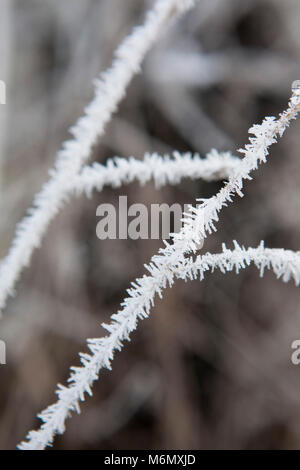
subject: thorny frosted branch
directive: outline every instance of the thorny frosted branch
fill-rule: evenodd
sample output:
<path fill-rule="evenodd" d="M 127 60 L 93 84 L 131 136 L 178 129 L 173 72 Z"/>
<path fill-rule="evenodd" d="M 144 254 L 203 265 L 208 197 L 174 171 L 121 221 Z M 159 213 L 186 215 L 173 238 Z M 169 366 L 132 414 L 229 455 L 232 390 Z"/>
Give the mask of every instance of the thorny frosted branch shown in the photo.
<path fill-rule="evenodd" d="M 146 154 L 143 160 L 139 160 L 132 157 L 128 159 L 116 157 L 107 161 L 106 165 L 95 163 L 90 166 L 84 166 L 79 174 L 75 175 L 61 187 L 61 195 L 66 202 L 73 193 L 79 195 L 85 192 L 89 197 L 94 189 L 100 191 L 106 186 L 118 187 L 122 184 L 129 183 L 136 180 L 143 184 L 153 179 L 157 187 L 167 184 L 178 184 L 183 178 L 200 179 L 207 181 L 227 179 L 241 162 L 239 158 L 232 156 L 230 152 L 218 152 L 214 149 L 203 159 L 197 154 L 173 152 L 172 157 L 166 155 L 162 157 L 156 153 Z M 43 198 L 40 205 L 33 211 L 31 216 L 24 219 L 20 226 L 18 238 L 14 243 L 9 255 L 3 260 L 0 269 L 0 311 L 5 305 L 8 295 L 13 294 L 11 288 L 17 280 L 16 276 L 20 274 L 22 268 L 28 264 L 33 250 L 41 244 L 39 236 L 41 225 L 46 229 L 50 221 L 59 210 L 61 206 L 55 207 L 57 193 L 53 191 Z M 29 256 L 28 260 L 21 257 L 20 252 Z M 46 207 L 52 207 L 53 211 L 45 213 Z M 16 266 L 17 258 L 23 266 Z M 22 224 L 26 224 L 26 230 L 21 229 Z"/>
<path fill-rule="evenodd" d="M 0 264 L 0 310 L 4 308 L 8 296 L 13 295 L 15 284 L 25 266 L 29 265 L 33 251 L 41 244 L 42 237 L 46 232 L 50 222 L 66 203 L 67 195 L 66 189 L 74 177 L 81 170 L 82 166 L 89 157 L 95 143 L 102 135 L 106 125 L 117 108 L 120 101 L 125 95 L 127 87 L 134 75 L 139 72 L 144 56 L 172 18 L 193 6 L 195 0 L 157 0 L 152 9 L 148 13 L 142 26 L 134 28 L 132 33 L 124 40 L 116 51 L 112 66 L 95 81 L 95 92 L 93 100 L 85 109 L 85 113 L 70 130 L 74 138 L 64 143 L 60 152 L 58 152 L 55 168 L 50 172 L 51 177 L 34 199 L 33 206 L 28 212 L 27 216 L 19 223 L 9 253 Z"/>
<path fill-rule="evenodd" d="M 185 215 L 183 227 L 180 232 L 173 234 L 173 245 L 165 241 L 165 248 L 161 248 L 158 255 L 153 257 L 151 265 L 158 269 L 164 269 L 165 266 L 176 264 L 183 259 L 186 253 L 196 251 L 198 247 L 206 236 L 216 230 L 214 223 L 219 221 L 218 213 L 228 204 L 236 194 L 243 198 L 242 191 L 244 180 L 252 180 L 250 173 L 257 168 L 260 163 L 266 162 L 270 146 L 277 141 L 277 136 L 281 137 L 292 120 L 296 118 L 300 110 L 300 90 L 295 89 L 289 102 L 288 109 L 281 114 L 277 120 L 274 116 L 265 118 L 262 124 L 253 126 L 249 129 L 249 133 L 255 136 L 249 138 L 250 143 L 246 145 L 244 149 L 239 149 L 239 152 L 244 154 L 244 158 L 233 172 L 225 186 L 214 196 L 206 200 L 200 199 L 196 200 L 201 203 L 195 207 L 190 206 L 190 211 Z"/>
<path fill-rule="evenodd" d="M 27 437 L 28 441 L 20 443 L 19 450 L 40 450 L 52 443 L 56 433 L 63 433 L 65 429 L 65 422 L 71 411 L 80 411 L 79 402 L 84 401 L 86 392 L 92 396 L 91 388 L 94 381 L 98 379 L 99 369 L 106 368 L 110 370 L 115 350 L 121 350 L 124 340 L 129 340 L 130 333 L 136 329 L 138 321 L 148 317 L 156 295 L 162 296 L 162 290 L 174 284 L 175 279 L 193 280 L 198 277 L 202 280 L 206 272 L 218 269 L 225 273 L 235 270 L 237 273 L 252 263 L 259 269 L 262 277 L 265 269 L 273 270 L 278 278 L 282 277 L 284 282 L 293 279 L 298 286 L 300 282 L 300 252 L 294 252 L 282 249 L 265 249 L 262 241 L 258 248 L 251 248 L 245 249 L 234 242 L 235 250 L 229 250 L 223 244 L 223 251 L 217 254 L 208 253 L 197 256 L 195 260 L 191 258 L 187 259 L 170 269 L 167 278 L 164 272 L 152 270 L 150 276 L 144 276 L 136 281 L 128 291 L 130 296 L 123 302 L 123 309 L 116 314 L 112 316 L 112 322 L 104 327 L 110 332 L 108 337 L 87 340 L 91 354 L 80 354 L 82 367 L 72 367 L 68 387 L 58 385 L 57 393 L 58 397 L 57 402 L 46 409 L 39 415 L 43 423 L 38 431 L 30 431 Z"/>
<path fill-rule="evenodd" d="M 136 180 L 143 184 L 153 179 L 157 188 L 167 184 L 178 184 L 183 178 L 198 179 L 209 181 L 227 179 L 238 166 L 242 159 L 233 156 L 230 152 L 219 152 L 214 149 L 205 158 L 201 158 L 198 154 L 184 153 L 184 154 L 174 151 L 171 157 L 168 155 L 161 156 L 156 153 L 145 154 L 143 161 L 132 157 L 126 159 L 117 157 L 109 160 L 105 166 L 95 162 L 92 166 L 86 166 L 73 181 L 69 190 L 80 194 L 84 192 L 89 196 L 94 189 L 101 191 L 105 185 L 116 187 Z"/>
<path fill-rule="evenodd" d="M 262 278 L 266 269 L 273 271 L 279 280 L 281 277 L 284 283 L 293 279 L 297 287 L 300 283 L 300 251 L 295 252 L 290 250 L 281 249 L 269 249 L 264 247 L 263 240 L 257 248 L 248 248 L 242 247 L 234 240 L 234 250 L 228 249 L 224 243 L 222 246 L 222 252 L 218 254 L 207 253 L 203 255 L 198 255 L 193 261 L 192 257 L 186 259 L 185 263 L 176 270 L 176 278 L 181 278 L 186 280 L 199 278 L 203 281 L 206 271 L 214 272 L 217 268 L 223 273 L 229 272 L 235 270 L 236 274 L 253 263 L 260 272 Z"/>
<path fill-rule="evenodd" d="M 238 271 L 252 262 L 262 271 L 266 268 L 273 269 L 276 275 L 286 281 L 293 278 L 297 286 L 300 280 L 300 253 L 282 250 L 266 250 L 261 243 L 259 248 L 246 250 L 237 246 L 232 252 L 223 245 L 223 252 L 219 255 L 208 254 L 199 256 L 195 260 L 186 258 L 186 253 L 196 251 L 198 245 L 207 234 L 215 230 L 214 222 L 218 221 L 218 212 L 231 201 L 234 194 L 242 195 L 243 180 L 251 179 L 250 172 L 258 167 L 259 163 L 266 161 L 269 147 L 276 142 L 276 138 L 282 135 L 292 119 L 295 119 L 300 107 L 300 90 L 294 90 L 287 109 L 277 120 L 273 117 L 266 118 L 261 125 L 254 125 L 249 131 L 254 136 L 241 152 L 245 155 L 239 166 L 235 169 L 227 184 L 216 195 L 202 203 L 200 207 L 192 208 L 193 214 L 186 215 L 183 229 L 177 234 L 173 234 L 173 244 L 165 243 L 165 248 L 159 250 L 159 254 L 153 257 L 147 269 L 151 275 L 146 275 L 132 283 L 132 288 L 128 290 L 129 297 L 122 303 L 122 309 L 111 317 L 111 323 L 104 326 L 110 335 L 103 338 L 88 340 L 88 344 L 91 354 L 80 354 L 82 367 L 73 367 L 68 387 L 59 385 L 57 390 L 58 400 L 39 415 L 43 423 L 38 431 L 31 431 L 27 437 L 28 441 L 20 444 L 19 449 L 42 449 L 53 442 L 55 434 L 64 432 L 66 419 L 72 411 L 79 411 L 79 402 L 84 400 L 85 393 L 92 394 L 91 387 L 94 381 L 98 379 L 99 371 L 103 368 L 110 369 L 115 350 L 121 350 L 124 340 L 129 340 L 130 333 L 136 329 L 138 320 L 148 317 L 156 295 L 162 296 L 162 290 L 173 284 L 175 278 L 192 279 L 199 273 L 201 279 L 207 270 L 218 268 L 225 272 L 234 269 Z"/>

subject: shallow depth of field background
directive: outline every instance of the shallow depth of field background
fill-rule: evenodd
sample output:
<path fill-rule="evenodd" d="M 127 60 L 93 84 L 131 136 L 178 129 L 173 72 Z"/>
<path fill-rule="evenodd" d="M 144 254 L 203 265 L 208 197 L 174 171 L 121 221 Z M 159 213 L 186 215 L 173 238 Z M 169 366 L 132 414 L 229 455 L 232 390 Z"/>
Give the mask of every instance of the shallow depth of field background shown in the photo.
<path fill-rule="evenodd" d="M 207 449 L 300 448 L 300 368 L 291 364 L 291 341 L 300 338 L 300 291 L 292 283 L 282 284 L 268 271 L 263 280 L 252 266 L 237 275 L 208 274 L 204 282 L 179 282 L 158 301 L 149 319 L 141 323 L 122 353 L 115 356 L 112 373 L 103 371 L 92 396 L 82 406 L 82 414 L 68 421 L 65 436 L 56 438 L 55 449 Z M 289 98 L 292 80 L 300 79 L 300 3 L 296 0 L 201 0 L 198 6 L 182 20 L 164 32 L 158 44 L 147 57 L 142 72 L 132 83 L 118 113 L 107 129 L 105 137 L 94 150 L 93 159 L 102 162 L 115 155 L 142 157 L 146 151 L 169 152 L 173 150 L 198 152 L 203 156 L 213 147 L 234 152 L 247 143 L 247 129 L 267 115 L 276 115 L 284 109 Z M 10 299 L 1 321 L 0 338 L 7 342 L 7 365 L 0 367 L 0 449 L 13 449 L 29 430 L 38 426 L 36 413 L 55 400 L 54 390 L 57 382 L 65 383 L 69 366 L 79 364 L 77 353 L 85 350 L 85 338 L 105 335 L 100 323 L 117 310 L 132 280 L 145 273 L 143 266 L 161 245 L 160 241 L 117 240 L 101 242 L 96 236 L 96 207 L 103 202 L 117 203 L 118 195 L 128 195 L 128 203 L 192 202 L 198 197 L 210 197 L 224 184 L 185 181 L 180 185 L 156 190 L 151 182 L 142 188 L 136 183 L 117 189 L 106 189 L 87 200 L 83 197 L 71 201 L 52 224 L 42 244 L 18 284 L 16 298 Z M 62 141 L 68 137 L 68 130 L 93 95 L 92 78 L 111 64 L 113 50 L 134 25 L 143 21 L 143 12 L 153 1 L 125 0 L 0 0 L 0 78 L 7 81 L 7 105 L 0 108 L 0 256 L 6 255 L 17 223 L 46 179 Z M 300 168 L 300 121 L 294 123 L 279 143 L 271 149 L 269 160 L 245 186 L 245 195 L 222 212 L 217 233 L 205 242 L 203 250 L 220 251 L 222 241 L 231 247 L 233 238 L 247 246 L 257 246 L 262 238 L 268 246 L 299 250 Z"/>

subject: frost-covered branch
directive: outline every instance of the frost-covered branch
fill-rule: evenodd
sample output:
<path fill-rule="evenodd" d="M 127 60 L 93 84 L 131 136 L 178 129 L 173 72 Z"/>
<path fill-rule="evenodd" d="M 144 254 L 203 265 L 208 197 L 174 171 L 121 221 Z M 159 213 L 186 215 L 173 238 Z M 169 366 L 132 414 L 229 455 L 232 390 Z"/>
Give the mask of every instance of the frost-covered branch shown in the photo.
<path fill-rule="evenodd" d="M 146 54 L 171 19 L 178 14 L 192 7 L 196 0 L 156 0 L 153 9 L 148 12 L 144 24 L 134 28 L 132 33 L 122 42 L 115 52 L 115 58 L 111 67 L 105 72 L 101 74 L 100 78 L 95 80 L 95 97 L 85 109 L 85 113 L 70 130 L 73 139 L 63 143 L 63 148 L 58 154 L 56 165 L 56 170 L 66 169 L 75 174 L 89 157 L 93 146 L 97 140 L 104 132 L 106 124 L 110 121 L 112 115 L 116 110 L 120 101 L 124 98 L 128 86 L 132 79 L 140 70 L 142 62 Z"/>
<path fill-rule="evenodd" d="M 91 386 L 98 377 L 100 369 L 105 368 L 110 369 L 115 350 L 120 350 L 132 331 L 136 329 L 138 320 L 148 317 L 156 295 L 162 296 L 162 290 L 173 283 L 175 278 L 192 279 L 199 273 L 201 278 L 208 269 L 220 268 L 223 272 L 234 269 L 238 270 L 253 262 L 263 271 L 266 267 L 272 268 L 276 275 L 286 281 L 292 277 L 298 286 L 300 278 L 299 253 L 281 250 L 265 250 L 262 244 L 257 250 L 247 251 L 237 246 L 232 252 L 224 246 L 222 255 L 212 255 L 208 253 L 202 257 L 198 256 L 195 261 L 186 258 L 187 252 L 195 252 L 205 236 L 215 230 L 214 222 L 218 221 L 218 212 L 231 201 L 235 194 L 242 196 L 243 180 L 251 179 L 250 172 L 258 167 L 259 163 L 266 161 L 269 147 L 276 142 L 276 138 L 282 135 L 292 119 L 295 119 L 300 108 L 300 90 L 294 90 L 287 109 L 277 120 L 273 117 L 265 119 L 262 124 L 253 126 L 249 132 L 254 135 L 244 149 L 239 151 L 246 155 L 232 174 L 228 182 L 217 194 L 196 208 L 191 207 L 192 214 L 186 214 L 184 225 L 179 234 L 173 234 L 173 244 L 165 242 L 165 248 L 159 250 L 159 254 L 152 257 L 150 264 L 146 267 L 150 274 L 139 279 L 132 283 L 132 288 L 128 290 L 129 296 L 122 304 L 122 309 L 111 317 L 111 323 L 104 326 L 109 333 L 107 337 L 87 341 L 91 354 L 80 354 L 82 367 L 73 368 L 69 381 L 69 387 L 59 386 L 57 391 L 58 401 L 41 413 L 40 417 L 44 423 L 38 431 L 31 431 L 28 435 L 28 442 L 22 442 L 20 449 L 43 449 L 47 444 L 51 444 L 56 433 L 63 433 L 65 429 L 65 421 L 71 411 L 79 411 L 79 401 L 84 400 L 85 393 L 91 394 Z"/>
<path fill-rule="evenodd" d="M 193 6 L 195 0 L 157 0 L 152 9 L 148 13 L 142 26 L 134 28 L 133 32 L 126 38 L 116 51 L 112 66 L 95 81 L 95 92 L 93 100 L 85 109 L 85 113 L 70 130 L 74 138 L 64 143 L 61 150 L 58 154 L 55 167 L 50 173 L 51 177 L 34 199 L 33 206 L 28 212 L 27 216 L 18 224 L 13 242 L 8 254 L 0 264 L 0 310 L 4 308 L 8 296 L 14 293 L 15 284 L 25 266 L 29 265 L 33 251 L 36 247 L 40 246 L 42 238 L 46 232 L 50 222 L 61 209 L 67 200 L 68 190 L 74 177 L 81 170 L 82 166 L 90 156 L 92 148 L 96 142 L 103 134 L 106 125 L 117 108 L 120 101 L 125 95 L 127 87 L 134 75 L 140 71 L 140 67 L 144 56 L 172 18 Z"/>
<path fill-rule="evenodd" d="M 300 90 L 295 89 L 293 93 L 288 105 L 288 109 L 281 114 L 277 120 L 274 116 L 265 118 L 262 124 L 253 126 L 249 129 L 249 133 L 255 136 L 249 138 L 250 143 L 246 145 L 244 149 L 240 149 L 239 152 L 244 154 L 244 158 L 233 172 L 228 181 L 220 191 L 214 196 L 206 200 L 200 199 L 196 200 L 200 203 L 197 207 L 190 206 L 190 211 L 185 215 L 184 224 L 180 232 L 173 234 L 173 243 L 172 244 L 165 241 L 165 247 L 160 249 L 158 255 L 153 257 L 150 264 L 157 269 L 165 269 L 166 266 L 173 265 L 182 260 L 187 252 L 196 252 L 198 247 L 206 236 L 216 230 L 214 223 L 219 220 L 218 214 L 222 208 L 228 205 L 236 194 L 243 198 L 242 191 L 244 180 L 252 180 L 250 174 L 253 170 L 257 169 L 259 164 L 266 161 L 269 153 L 269 148 L 273 143 L 277 142 L 277 138 L 282 136 L 292 120 L 296 118 L 300 110 Z"/>
<path fill-rule="evenodd" d="M 198 179 L 202 179 L 208 181 L 227 179 L 240 164 L 241 159 L 233 156 L 230 152 L 218 152 L 214 149 L 207 154 L 206 158 L 202 158 L 197 154 L 173 152 L 172 156 L 167 155 L 161 156 L 156 153 L 146 154 L 142 160 L 131 157 L 127 159 L 117 157 L 109 160 L 105 166 L 95 162 L 92 166 L 85 166 L 75 179 L 74 177 L 70 190 L 80 194 L 84 191 L 89 196 L 94 189 L 101 191 L 104 186 L 118 187 L 122 185 L 136 180 L 143 184 L 153 179 L 157 188 L 167 184 L 178 184 L 183 178 Z"/>
<path fill-rule="evenodd" d="M 164 271 L 150 269 L 150 275 L 138 279 L 132 284 L 132 288 L 128 290 L 129 296 L 123 303 L 122 308 L 117 314 L 112 316 L 112 322 L 108 325 L 103 325 L 110 334 L 106 337 L 98 339 L 89 339 L 88 344 L 91 354 L 80 354 L 82 367 L 72 367 L 68 387 L 59 385 L 56 392 L 58 396 L 57 402 L 46 409 L 39 415 L 43 423 L 38 431 L 31 431 L 27 437 L 28 441 L 23 442 L 19 445 L 19 449 L 26 450 L 40 450 L 52 443 L 55 434 L 65 432 L 65 422 L 72 411 L 80 412 L 79 403 L 85 399 L 85 393 L 92 394 L 91 388 L 94 381 L 98 379 L 99 371 L 103 368 L 111 369 L 111 363 L 115 350 L 121 350 L 124 340 L 129 340 L 130 333 L 136 329 L 138 321 L 148 317 L 156 295 L 162 296 L 162 292 L 168 285 L 172 286 L 176 278 L 185 279 L 203 279 L 206 272 L 218 269 L 225 273 L 234 270 L 238 272 L 253 263 L 260 271 L 261 277 L 266 268 L 272 270 L 278 278 L 282 278 L 286 282 L 293 278 L 297 286 L 300 281 L 300 252 L 294 252 L 282 249 L 265 249 L 262 241 L 258 248 L 251 248 L 245 249 L 234 242 L 235 250 L 229 250 L 223 244 L 223 251 L 218 254 L 207 253 L 193 258 L 184 259 L 177 264 Z"/>
<path fill-rule="evenodd" d="M 241 162 L 239 158 L 232 156 L 230 152 L 219 153 L 214 149 L 203 159 L 197 154 L 173 152 L 172 158 L 167 155 L 163 157 L 155 153 L 151 154 L 146 154 L 143 160 L 139 160 L 132 157 L 127 159 L 117 157 L 109 160 L 105 166 L 95 162 L 92 166 L 84 166 L 79 174 L 75 175 L 66 182 L 64 177 L 55 179 L 54 185 L 50 182 L 45 185 L 43 190 L 37 198 L 36 209 L 31 210 L 31 215 L 25 218 L 19 226 L 15 240 L 9 253 L 0 266 L 0 309 L 4 307 L 8 296 L 13 293 L 13 288 L 23 267 L 28 266 L 33 250 L 40 245 L 42 237 L 41 231 L 46 229 L 50 222 L 59 211 L 63 204 L 74 194 L 78 195 L 84 192 L 89 196 L 93 190 L 101 191 L 105 185 L 115 187 L 137 180 L 142 184 L 153 179 L 157 187 L 167 184 L 178 184 L 183 178 L 200 179 L 209 181 L 228 178 Z M 57 181 L 61 181 L 60 189 L 57 193 Z"/>
<path fill-rule="evenodd" d="M 222 245 L 223 251 L 218 254 L 207 253 L 204 255 L 197 256 L 195 260 L 188 257 L 182 267 L 178 267 L 176 274 L 176 278 L 189 279 L 195 279 L 199 277 L 203 281 L 205 272 L 209 271 L 214 272 L 217 268 L 223 273 L 234 271 L 238 274 L 240 270 L 254 264 L 260 272 L 262 278 L 266 269 L 273 271 L 279 280 L 281 277 L 284 283 L 293 280 L 298 287 L 300 283 L 300 251 L 295 252 L 290 250 L 280 249 L 269 249 L 264 247 L 263 240 L 257 248 L 248 248 L 242 247 L 234 240 L 234 250 L 228 249 L 225 244 Z"/>

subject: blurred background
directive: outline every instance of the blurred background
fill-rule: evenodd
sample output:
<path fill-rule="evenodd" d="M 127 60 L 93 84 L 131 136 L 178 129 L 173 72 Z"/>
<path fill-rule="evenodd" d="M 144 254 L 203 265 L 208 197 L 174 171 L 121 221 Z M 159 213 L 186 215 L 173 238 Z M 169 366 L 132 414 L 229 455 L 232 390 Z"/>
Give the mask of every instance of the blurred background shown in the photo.
<path fill-rule="evenodd" d="M 283 284 L 267 271 L 262 281 L 255 267 L 236 274 L 209 274 L 203 282 L 177 282 L 155 306 L 149 319 L 141 323 L 122 353 L 116 355 L 111 373 L 104 370 L 94 388 L 94 396 L 82 404 L 82 414 L 68 421 L 66 433 L 55 441 L 55 449 L 273 449 L 300 448 L 300 368 L 291 363 L 291 342 L 300 338 L 300 292 L 292 283 Z M 143 65 L 142 73 L 134 79 L 119 110 L 93 154 L 93 160 L 104 162 L 113 155 L 142 158 L 145 152 L 194 151 L 204 156 L 212 148 L 235 151 L 248 141 L 248 128 L 268 115 L 276 115 L 286 107 L 293 81 L 300 78 L 300 3 L 296 0 L 201 0 L 195 9 L 165 31 Z M 85 351 L 85 338 L 105 335 L 100 323 L 117 310 L 132 280 L 144 274 L 143 266 L 161 245 L 161 241 L 141 240 L 100 241 L 96 236 L 96 207 L 103 202 L 117 203 L 118 195 L 128 195 L 128 203 L 193 203 L 196 197 L 209 197 L 219 190 L 223 182 L 212 183 L 184 181 L 179 185 L 156 190 L 151 182 L 142 188 L 136 183 L 117 189 L 107 189 L 88 200 L 83 197 L 73 199 L 55 220 L 18 284 L 16 297 L 9 300 L 1 326 L 0 338 L 7 343 L 7 364 L 0 368 L 0 449 L 13 449 L 29 430 L 40 425 L 35 414 L 55 400 L 54 390 L 57 382 L 65 383 L 71 365 L 79 365 L 77 351 Z M 48 176 L 61 142 L 68 137 L 68 128 L 73 124 L 93 95 L 92 79 L 111 64 L 113 51 L 134 25 L 142 23 L 144 11 L 154 2 L 135 0 L 0 0 L 0 78 L 7 82 L 7 104 L 0 107 L 0 256 L 6 256 L 17 222 L 23 217 L 34 196 Z M 220 252 L 222 241 L 232 248 L 232 239 L 248 246 L 257 246 L 262 238 L 267 246 L 299 250 L 300 168 L 300 123 L 295 122 L 278 144 L 271 149 L 269 162 L 255 173 L 255 179 L 245 185 L 245 197 L 222 211 L 217 233 L 207 239 L 202 250 Z"/>

